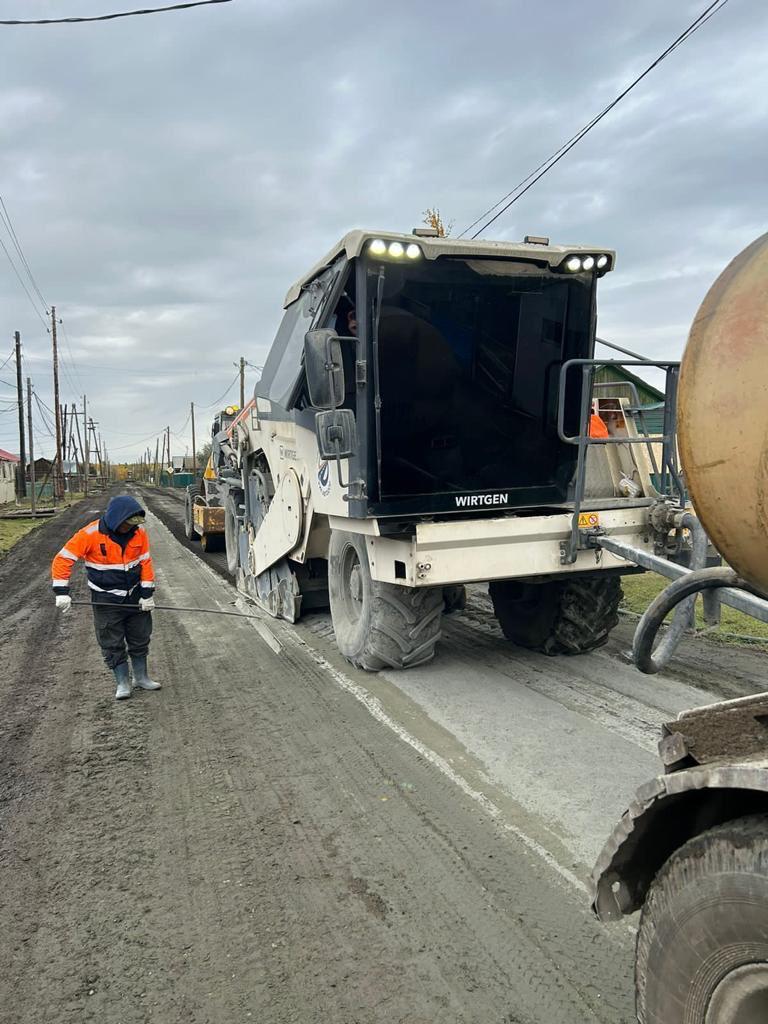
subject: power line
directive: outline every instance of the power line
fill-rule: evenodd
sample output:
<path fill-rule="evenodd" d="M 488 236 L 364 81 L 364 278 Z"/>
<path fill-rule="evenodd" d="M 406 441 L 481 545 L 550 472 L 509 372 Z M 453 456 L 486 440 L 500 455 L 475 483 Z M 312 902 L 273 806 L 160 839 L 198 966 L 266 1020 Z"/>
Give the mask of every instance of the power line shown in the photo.
<path fill-rule="evenodd" d="M 29 300 L 36 314 L 47 331 L 47 325 L 45 320 L 38 308 L 16 266 L 2 238 L 0 238 L 0 244 L 10 264 Z"/>
<path fill-rule="evenodd" d="M 26 271 L 32 286 L 47 312 L 48 308 L 48 304 L 45 300 L 38 286 L 22 248 L 5 203 L 0 194 L 0 205 L 1 211 L 0 216 L 3 220 L 16 250 Z"/>
<path fill-rule="evenodd" d="M 239 380 L 240 374 L 239 369 L 233 380 L 219 399 L 216 400 L 208 405 L 198 407 L 201 409 L 208 409 L 218 405 L 229 393 L 234 386 Z"/>
<path fill-rule="evenodd" d="M 33 396 L 37 404 L 40 418 L 49 436 L 55 439 L 55 435 L 53 431 L 52 426 L 45 413 L 43 408 L 43 404 L 36 393 L 33 391 Z"/>
<path fill-rule="evenodd" d="M 233 2 L 230 0 L 193 0 L 193 2 L 182 3 L 164 7 L 134 10 L 103 15 L 84 17 L 73 17 L 53 19 L 19 20 L 0 20 L 0 25 L 14 26 L 21 25 L 37 25 L 66 24 L 107 21 L 134 16 L 147 15 L 172 11 L 176 11 L 203 6 Z"/>
<path fill-rule="evenodd" d="M 505 195 L 460 233 L 459 238 L 464 236 L 493 211 L 498 211 L 487 221 L 471 236 L 474 240 L 515 203 L 572 149 L 624 98 L 656 67 L 706 23 L 710 18 L 724 7 L 728 0 L 714 0 L 641 74 L 599 113 L 556 151 Z"/>
<path fill-rule="evenodd" d="M 157 431 L 150 434 L 140 440 L 134 441 L 124 445 L 118 446 L 110 446 L 110 451 L 119 451 L 124 450 L 127 448 L 133 448 L 155 439 L 161 434 L 165 433 L 165 427 L 161 431 Z"/>
<path fill-rule="evenodd" d="M 77 383 L 81 393 L 87 391 L 84 385 L 77 365 L 73 355 L 65 322 L 61 318 L 59 321 L 63 331 L 65 343 L 72 369 L 77 379 Z"/>
<path fill-rule="evenodd" d="M 15 355 L 15 349 L 12 349 L 9 355 L 6 359 L 0 366 L 1 371 Z"/>

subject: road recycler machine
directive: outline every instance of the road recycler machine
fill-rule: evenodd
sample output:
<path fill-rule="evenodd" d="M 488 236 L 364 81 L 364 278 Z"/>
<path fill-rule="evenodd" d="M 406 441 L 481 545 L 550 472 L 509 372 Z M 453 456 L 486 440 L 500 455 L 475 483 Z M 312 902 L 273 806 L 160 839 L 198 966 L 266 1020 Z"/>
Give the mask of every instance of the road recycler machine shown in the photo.
<path fill-rule="evenodd" d="M 486 580 L 503 633 L 517 644 L 552 654 L 577 654 L 603 645 L 618 619 L 621 573 L 637 569 L 623 554 L 592 544 L 597 535 L 653 555 L 677 545 L 682 559 L 681 528 L 670 511 L 669 496 L 681 491 L 672 421 L 661 436 L 648 436 L 633 384 L 592 388 L 595 360 L 597 283 L 614 268 L 615 253 L 599 247 L 550 245 L 548 238 L 528 237 L 521 243 L 456 240 L 416 229 L 410 234 L 352 231 L 288 291 L 283 318 L 253 396 L 226 431 L 231 457 L 222 471 L 228 565 L 242 590 L 271 614 L 295 621 L 305 608 L 329 603 L 338 647 L 352 663 L 367 670 L 410 667 L 431 659 L 440 636 L 442 614 L 462 604 L 464 584 Z M 587 427 L 594 401 L 612 431 L 600 446 L 591 445 Z M 668 390 L 676 388 L 677 365 L 662 365 Z"/>

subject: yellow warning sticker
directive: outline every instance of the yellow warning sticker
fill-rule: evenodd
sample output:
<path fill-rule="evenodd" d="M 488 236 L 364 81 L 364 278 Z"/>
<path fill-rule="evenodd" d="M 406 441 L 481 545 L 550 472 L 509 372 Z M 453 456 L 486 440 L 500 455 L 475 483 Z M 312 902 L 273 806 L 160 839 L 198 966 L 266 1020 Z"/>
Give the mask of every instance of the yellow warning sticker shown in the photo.
<path fill-rule="evenodd" d="M 599 526 L 599 514 L 596 512 L 584 512 L 579 514 L 579 518 L 578 522 L 579 528 L 586 529 L 593 528 Z"/>

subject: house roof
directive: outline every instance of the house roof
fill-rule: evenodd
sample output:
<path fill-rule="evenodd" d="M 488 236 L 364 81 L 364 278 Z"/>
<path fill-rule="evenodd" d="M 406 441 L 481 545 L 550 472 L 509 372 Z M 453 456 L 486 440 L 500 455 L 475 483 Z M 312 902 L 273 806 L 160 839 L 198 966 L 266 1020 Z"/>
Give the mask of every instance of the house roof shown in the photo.
<path fill-rule="evenodd" d="M 0 448 L 0 461 L 5 461 L 15 463 L 20 462 L 19 457 Z"/>

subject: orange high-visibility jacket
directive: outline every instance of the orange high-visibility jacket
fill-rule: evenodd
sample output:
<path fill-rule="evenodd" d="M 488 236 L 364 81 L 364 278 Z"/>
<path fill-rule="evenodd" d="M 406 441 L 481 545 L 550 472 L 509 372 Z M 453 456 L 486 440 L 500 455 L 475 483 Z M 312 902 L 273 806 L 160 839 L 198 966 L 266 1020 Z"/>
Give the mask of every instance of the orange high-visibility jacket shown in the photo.
<path fill-rule="evenodd" d="M 589 436 L 595 438 L 606 438 L 610 436 L 607 426 L 605 422 L 600 415 L 596 413 L 592 413 L 590 420 Z"/>
<path fill-rule="evenodd" d="M 153 564 L 150 556 L 148 535 L 143 528 L 137 527 L 127 540 L 124 548 L 107 533 L 100 529 L 100 520 L 95 520 L 77 532 L 56 555 L 52 563 L 52 583 L 55 594 L 69 595 L 69 579 L 75 562 L 81 559 L 85 561 L 88 585 L 92 592 L 92 602 L 114 604 L 137 603 L 139 597 L 153 596 L 155 583 Z"/>

